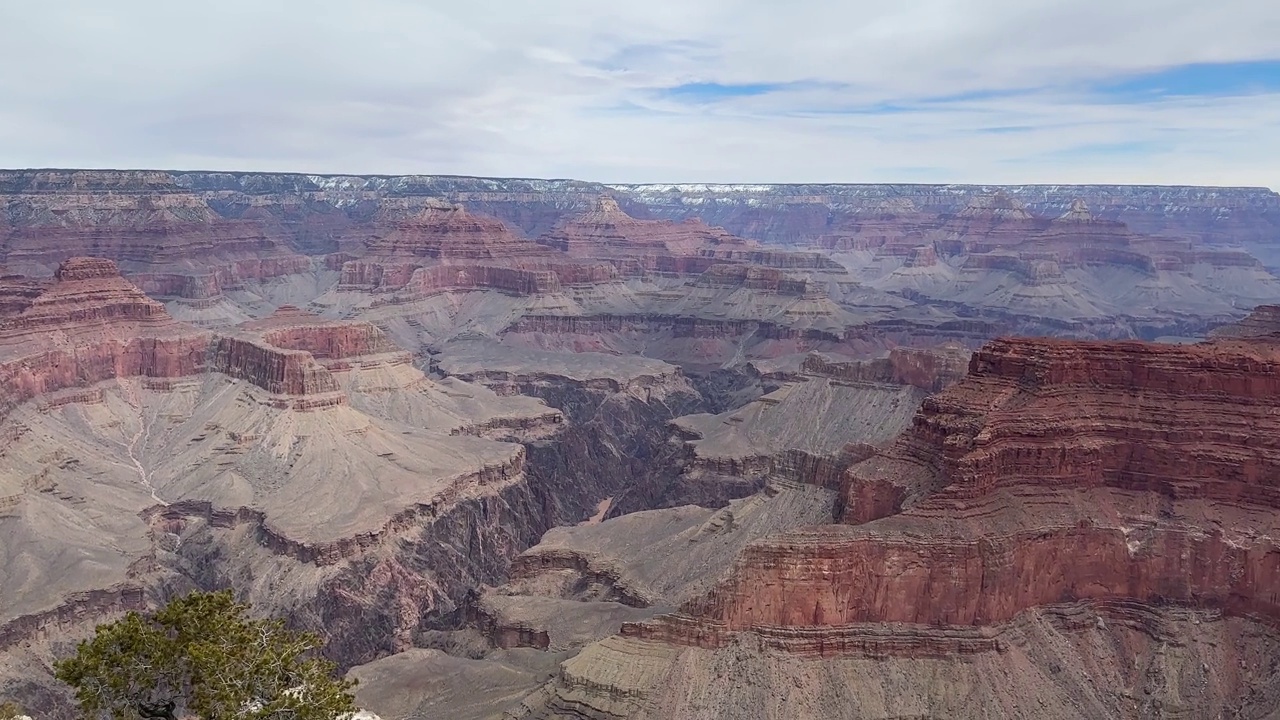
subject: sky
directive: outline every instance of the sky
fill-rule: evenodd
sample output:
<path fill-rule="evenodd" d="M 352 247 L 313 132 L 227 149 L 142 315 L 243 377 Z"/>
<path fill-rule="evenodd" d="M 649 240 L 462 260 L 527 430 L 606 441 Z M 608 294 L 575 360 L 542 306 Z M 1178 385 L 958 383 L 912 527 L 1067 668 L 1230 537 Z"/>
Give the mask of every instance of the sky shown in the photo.
<path fill-rule="evenodd" d="M 1280 186 L 1280 3 L 1273 0 L 722 0 L 224 0 L 203 3 L 143 0 L 12 0 L 0 6 L 0 167 L 145 168 L 574 178 L 606 182 L 801 182 L 1158 183 Z"/>

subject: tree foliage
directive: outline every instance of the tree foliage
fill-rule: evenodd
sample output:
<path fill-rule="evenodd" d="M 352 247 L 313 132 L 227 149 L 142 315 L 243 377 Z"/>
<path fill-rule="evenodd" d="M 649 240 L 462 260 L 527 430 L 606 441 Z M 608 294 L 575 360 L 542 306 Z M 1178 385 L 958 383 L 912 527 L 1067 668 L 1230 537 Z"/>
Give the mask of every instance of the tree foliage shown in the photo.
<path fill-rule="evenodd" d="M 118 720 L 157 719 L 173 720 L 187 713 L 208 720 L 333 720 L 355 711 L 351 681 L 335 678 L 333 663 L 313 655 L 321 643 L 317 636 L 287 630 L 280 619 L 248 619 L 248 606 L 235 603 L 230 591 L 192 594 L 174 600 L 152 615 L 132 612 L 120 620 L 98 627 L 94 637 L 79 644 L 76 655 L 55 663 L 56 676 L 73 687 L 85 718 Z"/>

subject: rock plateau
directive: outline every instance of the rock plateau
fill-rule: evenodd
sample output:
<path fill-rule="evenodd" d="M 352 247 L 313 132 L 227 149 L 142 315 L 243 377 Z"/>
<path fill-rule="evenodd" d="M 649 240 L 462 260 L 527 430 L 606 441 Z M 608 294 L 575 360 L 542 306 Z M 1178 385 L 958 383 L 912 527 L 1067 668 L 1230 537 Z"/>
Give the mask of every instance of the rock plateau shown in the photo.
<path fill-rule="evenodd" d="M 1038 718 L 1275 717 L 1280 704 L 1276 623 L 1280 576 L 1275 411 L 1280 391 L 1280 196 L 1266 189 L 1121 186 L 793 185 L 613 185 L 567 180 L 142 171 L 0 170 L 0 693 L 49 718 L 71 718 L 67 696 L 48 670 L 99 622 L 191 589 L 231 588 L 260 611 L 325 635 L 328 655 L 362 682 L 360 704 L 390 718 Z"/>

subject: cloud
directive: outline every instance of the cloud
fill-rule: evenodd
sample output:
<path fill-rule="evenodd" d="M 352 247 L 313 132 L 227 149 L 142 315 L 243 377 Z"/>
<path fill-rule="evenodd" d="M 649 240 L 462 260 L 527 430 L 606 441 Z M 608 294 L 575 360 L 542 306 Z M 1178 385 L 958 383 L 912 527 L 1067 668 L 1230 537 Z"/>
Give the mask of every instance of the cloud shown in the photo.
<path fill-rule="evenodd" d="M 129 0 L 107 3 L 69 0 L 8 7 L 0 26 L 0 166 L 149 167 L 574 177 L 604 181 L 849 182 L 1146 182 L 1280 185 L 1272 158 L 1280 151 L 1280 7 L 1254 0 L 1129 0 L 1123 1 L 921 0 L 899 3 L 725 0 L 620 2 L 475 0 L 449 4 L 430 1 L 224 0 L 216 5 Z"/>

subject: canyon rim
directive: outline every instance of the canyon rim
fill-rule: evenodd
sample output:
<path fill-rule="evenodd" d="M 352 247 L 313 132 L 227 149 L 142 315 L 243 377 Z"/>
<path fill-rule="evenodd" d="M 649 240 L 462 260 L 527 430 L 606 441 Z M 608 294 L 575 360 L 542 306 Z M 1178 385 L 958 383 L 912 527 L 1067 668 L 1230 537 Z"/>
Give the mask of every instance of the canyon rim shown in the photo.
<path fill-rule="evenodd" d="M 358 702 L 383 718 L 1049 718 L 1280 717 L 1280 451 L 1276 438 L 1280 377 L 1280 195 L 1263 188 L 1108 185 L 647 185 L 495 178 L 102 170 L 0 170 L 0 691 L 42 718 L 73 717 L 70 698 L 48 669 L 100 623 L 191 590 L 231 588 L 257 611 L 324 635 L 327 655 L 359 682 Z"/>

